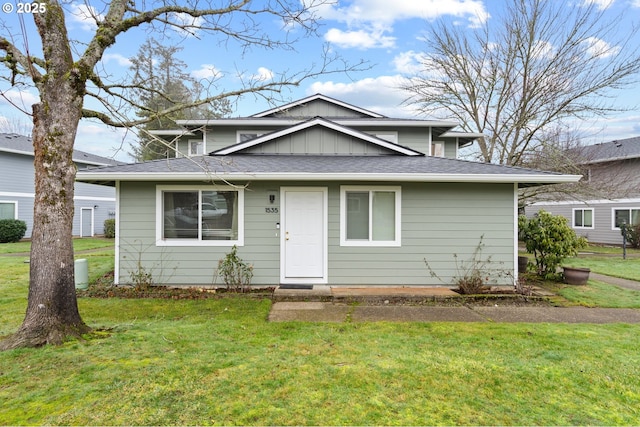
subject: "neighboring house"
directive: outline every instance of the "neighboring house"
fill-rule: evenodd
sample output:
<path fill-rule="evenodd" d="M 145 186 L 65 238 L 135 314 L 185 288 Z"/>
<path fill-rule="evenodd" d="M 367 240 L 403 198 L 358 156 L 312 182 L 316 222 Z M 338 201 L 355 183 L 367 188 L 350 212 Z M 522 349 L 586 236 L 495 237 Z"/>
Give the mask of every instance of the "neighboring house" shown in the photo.
<path fill-rule="evenodd" d="M 527 215 L 532 215 L 542 209 L 551 213 L 565 216 L 578 235 L 584 236 L 593 243 L 622 245 L 622 238 L 620 224 L 640 224 L 640 137 L 636 137 L 583 147 L 572 153 L 584 171 L 584 179 L 587 187 L 593 190 L 586 194 L 598 194 L 597 197 L 582 196 L 582 200 L 566 197 L 562 200 L 539 202 L 526 208 Z"/>
<path fill-rule="evenodd" d="M 468 266 L 482 240 L 482 261 L 491 256 L 493 272 L 486 272 L 499 284 L 512 284 L 513 277 L 498 277 L 500 272 L 516 273 L 518 187 L 579 180 L 579 176 L 567 175 L 457 160 L 458 150 L 481 135 L 451 131 L 457 123 L 433 120 L 393 119 L 319 94 L 248 117 L 180 121 L 186 132 L 177 145 L 185 157 L 79 171 L 78 179 L 84 182 L 111 183 L 117 191 L 116 252 L 115 283 L 130 283 L 137 274 L 150 274 L 155 283 L 177 285 L 223 285 L 216 275 L 217 264 L 236 244 L 240 258 L 254 266 L 253 284 L 260 286 L 312 284 L 345 285 L 450 285 Z M 168 130 L 166 140 L 174 140 L 176 133 Z M 426 262 L 439 278 L 431 277 Z"/>
<path fill-rule="evenodd" d="M 35 191 L 34 152 L 31 138 L 21 135 L 4 133 L 0 135 L 0 219 L 17 219 L 25 221 L 27 225 L 26 237 L 30 237 L 32 232 Z M 115 192 L 113 188 L 97 185 L 77 182 L 75 186 L 74 205 L 73 236 L 88 237 L 104 232 L 104 219 L 115 218 Z M 73 159 L 79 171 L 91 166 L 101 166 L 115 164 L 113 160 L 79 151 L 74 149 Z"/>

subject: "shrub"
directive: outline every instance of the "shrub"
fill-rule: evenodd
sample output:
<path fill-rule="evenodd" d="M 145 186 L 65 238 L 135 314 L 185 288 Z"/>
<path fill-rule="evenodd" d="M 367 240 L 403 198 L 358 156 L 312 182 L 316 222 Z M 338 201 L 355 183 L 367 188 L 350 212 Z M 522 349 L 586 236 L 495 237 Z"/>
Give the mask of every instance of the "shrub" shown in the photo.
<path fill-rule="evenodd" d="M 17 242 L 22 239 L 25 235 L 27 228 L 26 222 L 21 220 L 13 219 L 4 219 L 0 221 L 0 243 Z"/>
<path fill-rule="evenodd" d="M 458 254 L 453 254 L 456 266 L 456 274 L 453 278 L 454 284 L 457 285 L 457 291 L 462 294 L 477 294 L 481 293 L 489 286 L 491 281 L 501 277 L 508 276 L 509 272 L 494 268 L 496 264 L 500 265 L 503 263 L 497 263 L 493 261 L 491 256 L 483 257 L 482 252 L 484 245 L 483 240 L 484 236 L 481 236 L 478 244 L 469 260 L 459 260 Z M 424 261 L 431 276 L 444 282 L 431 267 L 425 257 Z"/>
<path fill-rule="evenodd" d="M 636 224 L 638 225 L 627 226 L 626 230 L 627 236 L 626 234 L 627 241 L 630 247 L 636 248 L 640 248 L 640 224 Z"/>
<path fill-rule="evenodd" d="M 115 219 L 106 219 L 104 222 L 104 236 L 107 238 L 115 238 Z"/>
<path fill-rule="evenodd" d="M 234 244 L 230 253 L 227 254 L 224 259 L 219 260 L 218 266 L 217 275 L 220 276 L 226 285 L 228 290 L 234 292 L 243 292 L 248 291 L 253 275 L 253 266 L 244 262 L 237 254 L 237 248 Z"/>
<path fill-rule="evenodd" d="M 553 215 L 541 209 L 533 218 L 529 219 L 522 214 L 518 221 L 519 229 L 519 235 L 526 247 L 527 252 L 534 253 L 538 275 L 548 279 L 558 278 L 557 268 L 566 257 L 577 255 L 579 249 L 586 247 L 588 241 L 583 237 L 578 237 L 570 227 L 566 218 L 559 215 Z"/>

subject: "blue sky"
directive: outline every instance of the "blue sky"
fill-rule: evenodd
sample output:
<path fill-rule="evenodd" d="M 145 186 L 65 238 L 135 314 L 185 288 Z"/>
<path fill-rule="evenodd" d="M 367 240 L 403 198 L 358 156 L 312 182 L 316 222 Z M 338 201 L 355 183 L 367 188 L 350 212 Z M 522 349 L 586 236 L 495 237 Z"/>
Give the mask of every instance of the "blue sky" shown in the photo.
<path fill-rule="evenodd" d="M 416 74 L 420 54 L 425 48 L 424 39 L 432 22 L 439 20 L 471 30 L 479 24 L 500 14 L 503 1 L 457 0 L 338 0 L 335 4 L 322 7 L 318 12 L 321 26 L 317 37 L 304 40 L 296 46 L 296 52 L 266 51 L 256 48 L 242 54 L 235 44 L 222 42 L 219 38 L 199 33 L 192 37 L 174 32 L 167 33 L 167 43 L 179 43 L 183 49 L 179 56 L 188 66 L 188 72 L 199 78 L 210 78 L 215 75 L 218 83 L 228 89 L 238 86 L 240 78 L 270 78 L 283 72 L 293 73 L 306 68 L 317 62 L 324 46 L 328 45 L 332 51 L 354 63 L 365 59 L 371 69 L 346 75 L 334 74 L 307 81 L 299 87 L 285 91 L 282 95 L 285 99 L 294 100 L 315 93 L 321 93 L 393 117 L 417 117 L 410 107 L 401 105 L 408 94 L 397 88 L 401 78 Z M 590 143 L 640 136 L 640 88 L 612 94 L 620 105 L 635 106 L 634 110 L 580 124 L 587 126 Z M 109 128 L 99 123 L 83 120 L 78 131 L 76 149 L 128 161 L 128 143 L 134 139 L 130 132 Z M 0 80 L 0 124 L 7 120 L 29 130 L 30 118 L 9 104 L 8 100 L 28 111 L 37 98 L 36 91 L 27 87 L 10 87 L 6 81 Z M 125 73 L 129 66 L 128 59 L 136 54 L 140 44 L 149 34 L 139 30 L 120 37 L 104 56 L 102 65 L 107 72 L 115 76 Z M 82 2 L 66 1 L 67 21 L 70 37 L 80 41 L 89 39 L 95 29 L 89 11 L 99 15 L 104 7 L 103 3 L 92 3 L 92 10 Z M 21 17 L 25 27 L 30 50 L 37 51 L 38 39 L 29 16 L 13 12 L 0 12 L 0 34 L 12 36 L 18 45 L 23 46 L 25 38 L 20 35 Z M 623 11 L 628 22 L 621 22 L 619 27 L 622 32 L 631 24 L 640 24 L 640 0 L 568 0 L 566 7 L 578 7 L 586 1 L 592 1 L 613 16 Z M 248 115 L 271 107 L 267 102 L 252 96 L 244 96 L 235 106 L 234 116 Z M 262 24 L 268 32 L 282 31 L 279 23 L 265 20 Z M 15 5 L 15 0 L 1 0 Z M 4 69 L 0 75 L 7 75 Z"/>

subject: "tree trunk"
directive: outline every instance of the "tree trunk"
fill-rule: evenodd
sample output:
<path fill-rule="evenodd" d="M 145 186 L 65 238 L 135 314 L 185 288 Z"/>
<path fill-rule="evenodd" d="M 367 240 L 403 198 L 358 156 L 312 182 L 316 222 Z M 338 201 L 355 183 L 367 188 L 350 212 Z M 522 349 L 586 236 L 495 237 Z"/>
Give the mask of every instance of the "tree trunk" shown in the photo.
<path fill-rule="evenodd" d="M 34 127 L 33 132 L 35 180 L 34 224 L 33 228 L 30 264 L 30 277 L 28 303 L 25 319 L 17 332 L 0 344 L 0 350 L 21 347 L 36 347 L 48 344 L 59 344 L 69 337 L 79 337 L 90 330 L 81 319 L 77 305 L 74 276 L 74 258 L 72 232 L 74 209 L 74 185 L 76 168 L 72 158 L 75 135 L 82 111 L 82 98 L 72 79 L 61 76 L 50 78 L 44 85 L 46 89 L 41 91 L 41 102 L 33 106 Z"/>

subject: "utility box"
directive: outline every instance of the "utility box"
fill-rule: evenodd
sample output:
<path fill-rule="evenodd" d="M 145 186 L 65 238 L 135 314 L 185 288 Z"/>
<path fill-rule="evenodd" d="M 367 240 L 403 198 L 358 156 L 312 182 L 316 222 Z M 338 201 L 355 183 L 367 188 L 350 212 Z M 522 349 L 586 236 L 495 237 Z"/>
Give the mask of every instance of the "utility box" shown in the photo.
<path fill-rule="evenodd" d="M 75 286 L 76 289 L 81 289 L 83 290 L 88 288 L 88 264 L 87 259 L 77 259 L 74 264 Z"/>

